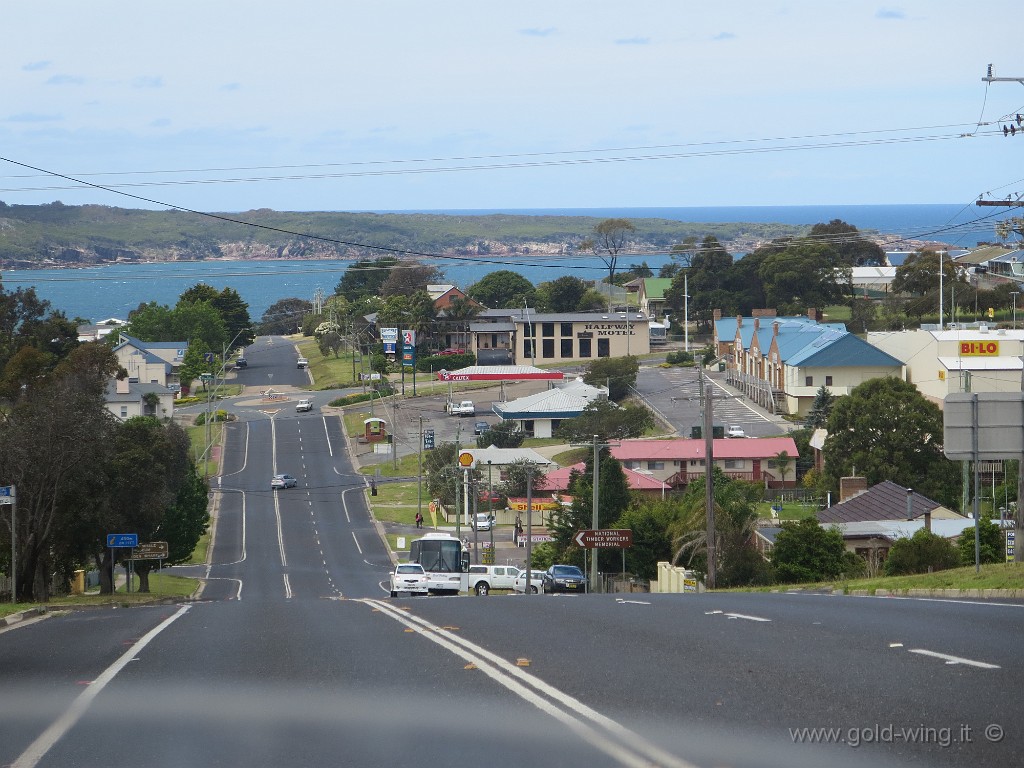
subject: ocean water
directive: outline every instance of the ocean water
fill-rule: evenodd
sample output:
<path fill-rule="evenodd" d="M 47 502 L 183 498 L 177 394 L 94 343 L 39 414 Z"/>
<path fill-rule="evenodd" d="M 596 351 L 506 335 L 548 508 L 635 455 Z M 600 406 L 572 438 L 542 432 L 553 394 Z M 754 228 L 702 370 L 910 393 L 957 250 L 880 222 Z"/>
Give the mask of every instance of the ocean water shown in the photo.
<path fill-rule="evenodd" d="M 5 289 L 34 286 L 38 295 L 71 317 L 94 321 L 112 317 L 124 318 L 141 303 L 175 304 L 180 293 L 202 281 L 219 290 L 230 285 L 248 304 L 251 318 L 256 322 L 270 305 L 283 298 L 299 297 L 311 300 L 317 288 L 330 295 L 351 262 L 338 260 L 306 261 L 275 260 L 252 262 L 184 262 L 105 266 L 81 269 L 4 271 L 1 281 Z M 735 207 L 472 210 L 437 210 L 424 212 L 466 215 L 505 214 L 643 218 L 661 218 L 690 222 L 746 222 L 806 225 L 840 219 L 861 229 L 895 235 L 890 245 L 892 251 L 906 248 L 899 238 L 941 241 L 957 247 L 972 247 L 980 241 L 994 240 L 994 222 L 1010 213 L 1003 209 L 956 205 L 899 205 L 823 206 Z M 499 269 L 513 269 L 535 284 L 567 275 L 599 280 L 608 270 L 596 256 L 572 257 L 472 258 L 439 258 L 433 262 L 445 272 L 447 281 L 464 287 Z M 620 269 L 644 260 L 654 271 L 671 260 L 668 255 L 621 256 Z"/>

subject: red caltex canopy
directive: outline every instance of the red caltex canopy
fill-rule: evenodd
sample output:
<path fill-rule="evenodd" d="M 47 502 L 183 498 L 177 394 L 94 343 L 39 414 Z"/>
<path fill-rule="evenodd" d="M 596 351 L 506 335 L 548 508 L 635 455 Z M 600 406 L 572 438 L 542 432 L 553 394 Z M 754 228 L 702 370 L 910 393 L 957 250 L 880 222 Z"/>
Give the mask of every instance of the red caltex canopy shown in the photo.
<path fill-rule="evenodd" d="M 561 381 L 565 378 L 563 372 L 546 370 L 530 366 L 471 366 L 454 371 L 442 370 L 436 372 L 437 379 L 441 381 L 453 382 L 468 381 L 523 381 L 534 380 Z"/>

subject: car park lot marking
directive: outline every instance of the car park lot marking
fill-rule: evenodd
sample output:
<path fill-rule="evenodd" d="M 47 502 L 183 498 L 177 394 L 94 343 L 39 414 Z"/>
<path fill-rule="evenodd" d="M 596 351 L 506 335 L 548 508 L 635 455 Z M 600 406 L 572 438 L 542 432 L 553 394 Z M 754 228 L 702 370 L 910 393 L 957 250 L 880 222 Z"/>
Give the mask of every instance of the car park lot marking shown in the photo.
<path fill-rule="evenodd" d="M 944 660 L 947 665 L 957 665 L 962 664 L 976 667 L 984 669 L 1000 669 L 999 665 L 963 658 L 924 649 L 908 649 L 910 653 L 913 653 L 936 658 Z"/>
<path fill-rule="evenodd" d="M 524 700 L 561 722 L 589 745 L 603 752 L 621 765 L 631 768 L 650 768 L 651 764 L 671 768 L 695 768 L 692 764 L 663 750 L 629 729 L 503 658 L 479 646 L 413 614 L 400 612 L 386 601 L 362 598 L 362 602 L 393 619 L 406 627 L 405 632 L 412 632 L 440 646 L 468 664 L 472 664 L 493 680 Z"/>

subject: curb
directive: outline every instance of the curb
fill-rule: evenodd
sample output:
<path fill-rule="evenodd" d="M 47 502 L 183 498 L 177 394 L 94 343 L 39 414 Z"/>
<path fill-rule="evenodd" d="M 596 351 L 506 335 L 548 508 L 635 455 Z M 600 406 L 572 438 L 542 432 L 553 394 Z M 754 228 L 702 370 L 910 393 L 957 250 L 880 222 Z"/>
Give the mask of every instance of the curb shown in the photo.
<path fill-rule="evenodd" d="M 28 609 L 0 618 L 0 626 L 10 626 L 18 623 L 26 619 L 44 615 L 49 611 L 44 607 L 37 607 Z"/>
<path fill-rule="evenodd" d="M 915 597 L 938 598 L 979 598 L 983 599 L 1002 598 L 1024 598 L 1024 589 L 931 589 L 911 588 L 901 590 L 875 589 L 873 596 L 878 597 Z M 833 594 L 847 594 L 851 596 L 872 596 L 867 589 L 857 589 L 845 593 L 840 590 L 834 590 Z"/>

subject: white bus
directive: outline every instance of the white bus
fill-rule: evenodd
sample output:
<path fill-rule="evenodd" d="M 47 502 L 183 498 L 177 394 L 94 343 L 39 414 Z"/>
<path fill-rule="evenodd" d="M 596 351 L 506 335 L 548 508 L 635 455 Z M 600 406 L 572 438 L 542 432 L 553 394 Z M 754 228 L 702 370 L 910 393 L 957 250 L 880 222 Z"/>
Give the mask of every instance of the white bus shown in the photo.
<path fill-rule="evenodd" d="M 456 594 L 464 588 L 464 574 L 468 571 L 469 553 L 460 540 L 447 533 L 428 533 L 411 543 L 409 560 L 422 566 L 428 577 L 428 592 L 432 594 Z"/>

